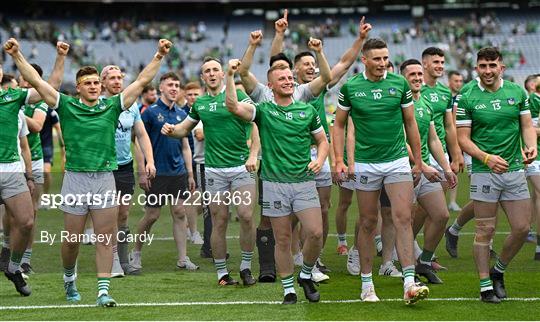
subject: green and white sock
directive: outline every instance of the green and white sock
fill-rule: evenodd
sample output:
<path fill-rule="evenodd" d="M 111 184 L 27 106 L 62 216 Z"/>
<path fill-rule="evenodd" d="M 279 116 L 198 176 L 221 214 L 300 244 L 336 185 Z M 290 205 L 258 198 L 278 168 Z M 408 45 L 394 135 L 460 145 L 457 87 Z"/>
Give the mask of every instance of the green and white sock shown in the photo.
<path fill-rule="evenodd" d="M 286 295 L 290 293 L 296 293 L 294 287 L 294 275 L 290 274 L 292 275 L 286 276 L 288 277 L 281 278 L 282 285 L 284 290 L 284 295 Z"/>
<path fill-rule="evenodd" d="M 403 268 L 402 273 L 403 271 L 404 284 L 404 288 L 409 286 L 410 285 L 415 283 L 415 278 L 414 280 L 415 274 L 415 267 L 414 265 L 410 265 Z"/>
<path fill-rule="evenodd" d="M 32 254 L 32 249 L 30 248 L 28 249 L 26 249 L 23 255 L 21 262 L 21 264 L 25 263 L 30 264 L 30 262 Z"/>
<path fill-rule="evenodd" d="M 347 246 L 347 243 L 346 234 L 338 234 L 338 246 Z"/>
<path fill-rule="evenodd" d="M 376 235 L 375 238 L 374 237 L 377 252 L 381 252 L 382 250 L 382 239 L 381 235 Z"/>
<path fill-rule="evenodd" d="M 507 269 L 507 264 L 503 263 L 500 259 L 501 258 L 498 258 L 494 267 L 495 270 L 500 273 L 505 273 L 506 267 Z"/>
<path fill-rule="evenodd" d="M 12 251 L 11 254 L 8 266 L 8 272 L 13 273 L 14 273 L 19 270 L 20 270 L 20 266 L 23 255 L 22 251 L 21 253 Z"/>
<path fill-rule="evenodd" d="M 364 274 L 365 273 L 361 273 L 361 284 L 362 290 L 366 289 L 370 287 L 373 287 L 374 285 L 372 278 L 372 272 Z"/>
<path fill-rule="evenodd" d="M 76 267 L 75 265 L 71 267 L 64 267 L 64 277 L 63 275 L 64 282 L 71 282 L 75 281 L 76 277 Z"/>
<path fill-rule="evenodd" d="M 2 245 L 3 248 L 8 248 L 9 250 L 10 246 L 10 236 L 5 234 L 4 233 L 4 237 Z"/>
<path fill-rule="evenodd" d="M 459 225 L 456 218 L 453 224 L 450 226 L 449 231 L 452 235 L 457 236 L 459 236 L 459 233 L 460 231 L 463 227 Z"/>
<path fill-rule="evenodd" d="M 99 278 L 99 276 L 97 280 L 98 290 L 98 297 L 99 297 L 103 295 L 108 295 L 109 288 L 110 284 L 110 278 Z"/>
<path fill-rule="evenodd" d="M 537 234 L 536 236 L 537 240 L 537 244 L 535 252 L 536 251 L 538 253 L 540 253 L 540 234 Z"/>
<path fill-rule="evenodd" d="M 491 279 L 488 276 L 487 278 L 481 279 L 480 280 L 480 291 L 482 292 L 490 290 L 493 290 L 493 287 Z"/>
<path fill-rule="evenodd" d="M 300 278 L 305 279 L 311 279 L 312 270 L 314 265 L 315 264 L 309 264 L 304 261 L 300 272 Z"/>
<path fill-rule="evenodd" d="M 422 253 L 420 256 L 419 262 L 422 264 L 425 264 L 431 266 L 431 262 L 433 257 L 434 252 L 429 251 L 425 249 L 423 249 Z"/>
<path fill-rule="evenodd" d="M 241 258 L 242 258 L 240 266 L 240 271 L 244 270 L 245 269 L 250 269 L 251 271 L 251 263 L 253 255 L 253 251 L 241 251 Z"/>
<path fill-rule="evenodd" d="M 214 264 L 217 272 L 218 278 L 218 280 L 222 278 L 224 276 L 228 274 L 226 259 L 214 259 Z"/>

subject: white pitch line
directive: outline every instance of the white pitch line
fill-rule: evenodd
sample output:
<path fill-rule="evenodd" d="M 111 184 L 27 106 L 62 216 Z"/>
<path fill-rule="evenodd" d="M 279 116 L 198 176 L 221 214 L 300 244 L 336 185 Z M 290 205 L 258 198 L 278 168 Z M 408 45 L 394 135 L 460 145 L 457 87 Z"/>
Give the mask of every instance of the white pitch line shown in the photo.
<path fill-rule="evenodd" d="M 279 301 L 228 301 L 224 302 L 159 302 L 153 303 L 149 302 L 139 303 L 126 303 L 117 305 L 120 307 L 163 306 L 210 306 L 233 305 L 278 305 L 282 303 Z M 0 311 L 5 310 L 26 310 L 49 309 L 91 308 L 96 307 L 95 305 L 85 304 L 76 304 L 72 305 L 44 305 L 22 306 L 0 306 Z M 479 298 L 428 298 L 423 301 L 450 302 L 479 301 Z M 319 302 L 322 304 L 361 303 L 361 299 L 352 299 L 350 300 L 323 300 Z M 530 302 L 540 301 L 540 297 L 534 297 L 532 298 L 508 298 L 503 301 Z M 380 302 L 401 302 L 404 300 L 400 298 L 394 298 L 390 299 L 381 299 Z M 306 303 L 308 302 L 302 301 L 299 303 Z"/>
<path fill-rule="evenodd" d="M 155 237 L 154 236 L 153 241 L 167 241 L 174 240 L 174 238 L 172 237 Z M 473 236 L 476 234 L 473 232 L 462 232 L 461 231 L 460 236 Z M 230 236 L 226 236 L 226 239 L 239 239 L 239 235 L 228 235 Z M 511 233 L 506 231 L 504 232 L 496 232 L 496 235 L 508 235 Z M 40 244 L 41 243 L 45 243 L 50 244 L 50 242 L 47 242 L 39 240 L 35 240 L 34 243 Z M 335 234 L 328 234 L 329 237 L 336 237 L 339 235 Z M 352 237 L 355 235 L 351 234 L 347 234 L 346 236 L 348 237 Z M 55 241 L 54 244 L 56 244 L 60 243 L 60 241 Z M 418 236 L 423 236 L 423 233 L 419 233 Z"/>

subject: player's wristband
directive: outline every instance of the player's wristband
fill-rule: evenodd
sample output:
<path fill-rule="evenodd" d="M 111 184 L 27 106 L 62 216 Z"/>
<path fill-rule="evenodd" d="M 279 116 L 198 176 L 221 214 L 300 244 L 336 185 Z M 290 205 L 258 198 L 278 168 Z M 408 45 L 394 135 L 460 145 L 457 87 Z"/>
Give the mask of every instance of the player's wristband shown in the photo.
<path fill-rule="evenodd" d="M 491 155 L 490 154 L 486 154 L 485 158 L 484 156 L 483 164 L 486 164 L 486 166 L 489 160 Z"/>

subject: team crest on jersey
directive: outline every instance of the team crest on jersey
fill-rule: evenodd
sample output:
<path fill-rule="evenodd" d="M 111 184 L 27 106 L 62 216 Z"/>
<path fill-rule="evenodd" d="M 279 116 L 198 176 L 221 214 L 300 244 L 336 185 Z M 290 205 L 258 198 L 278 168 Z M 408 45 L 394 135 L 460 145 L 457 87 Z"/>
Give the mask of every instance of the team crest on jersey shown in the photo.
<path fill-rule="evenodd" d="M 8 101 L 12 100 L 12 97 L 9 95 L 5 95 L 4 97 L 4 101 Z"/>
<path fill-rule="evenodd" d="M 508 99 L 507 100 L 508 104 L 510 105 L 514 105 L 516 103 L 514 98 L 510 98 Z"/>
<path fill-rule="evenodd" d="M 368 182 L 368 177 L 366 176 L 360 176 L 360 183 L 363 184 L 367 184 Z"/>
<path fill-rule="evenodd" d="M 490 193 L 490 186 L 488 185 L 483 185 L 482 188 L 482 192 L 488 194 L 486 193 Z"/>
<path fill-rule="evenodd" d="M 394 88 L 392 87 L 390 88 L 389 89 L 389 95 L 395 96 L 397 92 L 398 91 Z"/>
<path fill-rule="evenodd" d="M 214 182 L 214 179 L 207 179 L 207 185 L 212 186 L 213 186 Z"/>
<path fill-rule="evenodd" d="M 160 122 L 164 122 L 165 118 L 164 117 L 160 112 L 157 117 L 158 121 Z"/>
<path fill-rule="evenodd" d="M 299 111 L 299 117 L 301 118 L 305 118 L 306 114 L 305 116 L 305 112 L 301 111 L 300 113 Z"/>
<path fill-rule="evenodd" d="M 274 208 L 277 209 L 281 209 L 282 207 L 281 201 L 274 201 Z"/>
<path fill-rule="evenodd" d="M 177 121 L 181 122 L 179 121 L 181 121 L 181 117 L 180 116 L 176 116 Z"/>

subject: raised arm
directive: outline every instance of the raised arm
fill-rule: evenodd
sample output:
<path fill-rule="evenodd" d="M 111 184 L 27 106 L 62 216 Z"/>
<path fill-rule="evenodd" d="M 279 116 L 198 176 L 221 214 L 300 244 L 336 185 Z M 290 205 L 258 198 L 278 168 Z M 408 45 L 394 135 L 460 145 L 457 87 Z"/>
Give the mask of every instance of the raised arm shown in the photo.
<path fill-rule="evenodd" d="M 25 80 L 29 82 L 39 95 L 32 95 L 26 100 L 30 103 L 34 103 L 42 99 L 44 100 L 46 104 L 52 107 L 56 106 L 59 94 L 52 86 L 41 78 L 38 73 L 27 61 L 20 50 L 20 46 L 18 42 L 15 38 L 10 38 L 4 45 L 4 50 L 11 56 L 19 71 Z"/>
<path fill-rule="evenodd" d="M 241 63 L 239 59 L 231 59 L 228 64 L 228 68 L 225 79 L 226 81 L 226 105 L 229 112 L 246 121 L 253 121 L 255 117 L 255 107 L 251 104 L 243 102 L 238 102 L 238 100 L 234 82 L 234 75 L 238 69 Z"/>
<path fill-rule="evenodd" d="M 172 44 L 169 40 L 160 38 L 157 51 L 152 60 L 141 72 L 138 76 L 136 80 L 123 90 L 122 94 L 123 104 L 124 104 L 123 109 L 129 109 L 131 106 L 141 94 L 144 87 L 151 82 L 159 70 L 161 62 L 164 56 L 168 54 Z"/>
<path fill-rule="evenodd" d="M 275 22 L 275 34 L 271 46 L 270 57 L 278 54 L 283 52 L 283 45 L 285 33 L 288 27 L 288 11 L 286 8 L 284 11 L 283 17 L 279 19 Z"/>
<path fill-rule="evenodd" d="M 322 40 L 311 38 L 308 43 L 308 47 L 315 52 L 315 53 L 319 68 L 319 76 L 310 82 L 309 85 L 311 91 L 314 97 L 320 96 L 320 94 L 330 82 L 332 79 L 331 70 L 329 66 L 328 62 L 323 52 Z"/>
<path fill-rule="evenodd" d="M 69 44 L 62 42 L 57 42 L 56 48 L 57 52 L 56 59 L 54 64 L 53 69 L 48 80 L 48 82 L 51 86 L 57 90 L 59 90 L 63 80 L 65 59 L 69 51 Z"/>
<path fill-rule="evenodd" d="M 341 57 L 338 63 L 332 67 L 331 72 L 331 80 L 327 87 L 332 87 L 339 82 L 340 79 L 346 74 L 349 69 L 354 63 L 359 55 L 363 44 L 365 40 L 368 36 L 368 34 L 372 27 L 369 23 L 365 23 L 365 17 L 362 17 L 359 26 L 359 34 L 353 43 L 353 44 Z"/>
<path fill-rule="evenodd" d="M 260 45 L 263 36 L 261 30 L 257 30 L 250 33 L 249 42 L 248 46 L 244 55 L 242 59 L 242 62 L 238 70 L 242 83 L 248 95 L 252 93 L 256 86 L 258 81 L 254 75 L 250 71 L 250 69 L 256 49 Z"/>

